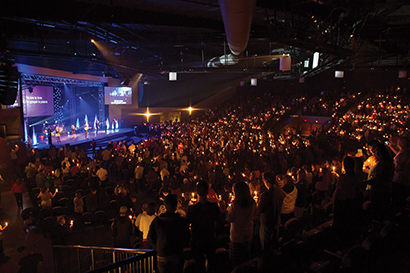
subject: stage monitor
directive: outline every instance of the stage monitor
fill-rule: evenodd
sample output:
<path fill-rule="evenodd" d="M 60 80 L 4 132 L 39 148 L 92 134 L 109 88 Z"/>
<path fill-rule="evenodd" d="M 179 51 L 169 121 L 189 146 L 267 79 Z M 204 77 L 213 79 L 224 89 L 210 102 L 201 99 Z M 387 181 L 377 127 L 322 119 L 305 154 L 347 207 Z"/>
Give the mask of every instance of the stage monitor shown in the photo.
<path fill-rule="evenodd" d="M 25 88 L 23 87 L 24 91 L 24 95 L 25 113 L 25 117 L 49 116 L 54 115 L 53 86 L 32 86 Z"/>
<path fill-rule="evenodd" d="M 106 105 L 131 105 L 132 103 L 132 87 L 125 87 L 121 86 L 123 87 L 104 87 L 105 94 L 105 98 L 104 101 Z"/>

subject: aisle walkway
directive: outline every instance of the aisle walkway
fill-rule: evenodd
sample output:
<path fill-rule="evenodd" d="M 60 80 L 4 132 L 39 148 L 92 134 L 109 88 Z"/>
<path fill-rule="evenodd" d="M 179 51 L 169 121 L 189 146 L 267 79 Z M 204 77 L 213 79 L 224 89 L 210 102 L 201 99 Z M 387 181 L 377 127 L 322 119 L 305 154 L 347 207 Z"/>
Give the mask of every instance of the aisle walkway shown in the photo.
<path fill-rule="evenodd" d="M 20 214 L 20 210 L 17 206 L 14 196 L 11 195 L 11 188 L 14 182 L 13 174 L 11 169 L 1 170 L 4 181 L 0 186 L 1 191 L 0 216 L 0 222 L 3 226 L 5 222 L 10 223 L 6 230 L 4 230 L 0 236 L 3 241 L 4 254 L 11 257 L 11 261 L 17 265 L 19 260 L 17 248 L 24 245 L 29 250 L 33 244 L 37 244 L 38 248 L 38 252 L 42 254 L 44 258 L 44 262 L 39 272 L 53 272 L 52 249 L 50 240 L 43 237 L 43 235 L 34 229 L 28 230 L 24 230 L 24 222 Z M 31 207 L 31 202 L 28 193 L 23 194 L 23 204 L 24 208 Z"/>

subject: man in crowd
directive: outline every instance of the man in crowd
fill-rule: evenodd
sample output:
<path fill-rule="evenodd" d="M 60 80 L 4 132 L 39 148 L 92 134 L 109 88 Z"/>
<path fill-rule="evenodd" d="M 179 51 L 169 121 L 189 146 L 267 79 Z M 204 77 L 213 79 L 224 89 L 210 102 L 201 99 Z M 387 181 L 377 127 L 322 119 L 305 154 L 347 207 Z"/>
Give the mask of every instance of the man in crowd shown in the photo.
<path fill-rule="evenodd" d="M 263 174 L 263 181 L 265 186 L 268 190 L 261 195 L 259 204 L 260 222 L 260 238 L 262 250 L 264 252 L 269 252 L 278 247 L 278 230 L 281 223 L 280 221 L 281 213 L 281 208 L 283 200 L 283 194 L 280 189 L 276 185 L 274 173 L 270 171 Z"/>
<path fill-rule="evenodd" d="M 183 249 L 189 246 L 189 241 L 190 235 L 188 222 L 177 213 L 175 213 L 178 201 L 176 196 L 172 194 L 166 196 L 164 200 L 166 208 L 166 212 L 158 216 L 152 221 L 148 235 L 148 240 L 153 248 L 157 251 L 157 261 L 158 271 L 161 273 L 182 273 L 184 264 L 183 253 Z"/>
<path fill-rule="evenodd" d="M 114 243 L 114 247 L 125 248 L 131 248 L 132 223 L 130 219 L 127 216 L 127 212 L 128 210 L 126 206 L 121 206 L 119 213 L 120 213 L 119 217 L 112 223 L 111 227 L 113 231 Z"/>
<path fill-rule="evenodd" d="M 215 241 L 217 225 L 220 224 L 220 211 L 217 203 L 208 202 L 207 198 L 209 187 L 207 182 L 203 181 L 199 181 L 196 186 L 196 190 L 198 195 L 198 202 L 188 208 L 187 219 L 191 226 L 192 237 L 191 244 L 191 248 L 197 267 L 197 272 L 205 272 L 205 259 L 208 259 L 208 272 L 214 272 L 215 266 Z"/>

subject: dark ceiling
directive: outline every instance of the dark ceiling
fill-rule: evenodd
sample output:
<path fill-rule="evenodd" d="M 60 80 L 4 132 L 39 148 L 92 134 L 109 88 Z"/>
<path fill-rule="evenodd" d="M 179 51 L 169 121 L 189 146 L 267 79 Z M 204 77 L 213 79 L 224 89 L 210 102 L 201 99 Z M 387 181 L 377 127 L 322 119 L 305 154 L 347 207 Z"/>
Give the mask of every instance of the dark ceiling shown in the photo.
<path fill-rule="evenodd" d="M 0 30 L 1 36 L 0 51 L 9 53 L 19 62 L 96 75 L 111 74 L 120 78 L 128 78 L 137 72 L 159 78 L 168 71 L 183 71 L 189 73 L 232 72 L 268 72 L 278 75 L 307 77 L 336 66 L 354 67 L 367 66 L 392 66 L 406 68 L 410 52 L 410 1 L 318 0 L 257 1 L 248 46 L 238 64 L 229 66 L 208 67 L 208 62 L 214 58 L 230 52 L 226 44 L 225 32 L 218 0 L 99 0 L 57 1 L 3 0 L 0 12 Z M 292 55 L 292 71 L 279 72 L 279 60 L 273 56 L 285 53 Z M 319 67 L 303 67 L 306 60 L 312 60 L 313 52 L 320 52 Z M 92 43 L 91 39 L 95 40 L 99 48 Z"/>

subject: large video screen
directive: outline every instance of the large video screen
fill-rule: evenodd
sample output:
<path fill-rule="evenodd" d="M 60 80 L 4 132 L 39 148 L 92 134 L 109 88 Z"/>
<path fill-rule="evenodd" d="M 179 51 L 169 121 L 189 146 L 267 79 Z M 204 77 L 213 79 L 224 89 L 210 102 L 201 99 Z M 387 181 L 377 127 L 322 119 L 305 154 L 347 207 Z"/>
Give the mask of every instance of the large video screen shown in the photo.
<path fill-rule="evenodd" d="M 25 92 L 24 100 L 25 108 L 25 113 L 24 113 L 26 117 L 47 116 L 54 115 L 53 86 L 29 86 L 31 87 L 24 88 Z"/>
<path fill-rule="evenodd" d="M 106 105 L 131 105 L 132 103 L 132 87 L 104 87 L 105 95 L 105 99 L 104 101 Z"/>

